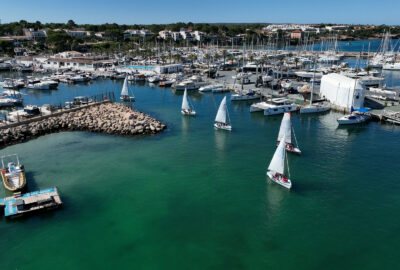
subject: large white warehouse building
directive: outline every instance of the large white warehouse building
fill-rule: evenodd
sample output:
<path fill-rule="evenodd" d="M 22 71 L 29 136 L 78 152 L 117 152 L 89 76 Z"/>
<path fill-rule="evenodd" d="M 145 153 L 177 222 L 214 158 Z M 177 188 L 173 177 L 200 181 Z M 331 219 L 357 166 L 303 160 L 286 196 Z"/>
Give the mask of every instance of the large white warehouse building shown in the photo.
<path fill-rule="evenodd" d="M 321 81 L 320 96 L 327 99 L 331 103 L 342 109 L 350 110 L 352 106 L 355 108 L 360 108 L 364 106 L 364 102 L 365 94 L 366 90 L 364 84 L 359 81 L 360 80 L 350 78 L 343 75 L 332 73 L 334 74 L 323 75 Z"/>

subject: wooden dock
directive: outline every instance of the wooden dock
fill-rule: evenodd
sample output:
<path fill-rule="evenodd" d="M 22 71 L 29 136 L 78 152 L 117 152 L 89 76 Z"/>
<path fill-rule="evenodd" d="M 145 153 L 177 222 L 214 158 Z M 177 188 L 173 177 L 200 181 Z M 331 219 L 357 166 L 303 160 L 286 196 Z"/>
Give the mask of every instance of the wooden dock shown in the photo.
<path fill-rule="evenodd" d="M 56 187 L 23 194 L 14 194 L 14 196 L 4 198 L 0 200 L 0 206 L 5 206 L 4 213 L 5 217 L 13 218 L 23 216 L 32 212 L 45 211 L 57 208 L 61 206 L 62 202 L 59 195 Z"/>

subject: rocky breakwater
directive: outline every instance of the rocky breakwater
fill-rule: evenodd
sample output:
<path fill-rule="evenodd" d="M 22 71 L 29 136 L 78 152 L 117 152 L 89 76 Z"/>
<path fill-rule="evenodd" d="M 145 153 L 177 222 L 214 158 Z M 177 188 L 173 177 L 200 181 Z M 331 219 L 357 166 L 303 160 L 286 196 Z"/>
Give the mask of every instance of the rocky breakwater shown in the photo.
<path fill-rule="evenodd" d="M 31 119 L 29 123 L 22 123 L 19 125 L 8 128 L 4 126 L 0 131 L 0 147 L 22 142 L 43 135 L 56 132 L 77 130 L 119 135 L 138 135 L 155 134 L 160 132 L 166 128 L 166 125 L 155 119 L 147 115 L 118 103 L 105 103 L 96 105 L 89 105 L 74 111 L 64 111 L 45 117 L 38 117 L 35 119 Z"/>

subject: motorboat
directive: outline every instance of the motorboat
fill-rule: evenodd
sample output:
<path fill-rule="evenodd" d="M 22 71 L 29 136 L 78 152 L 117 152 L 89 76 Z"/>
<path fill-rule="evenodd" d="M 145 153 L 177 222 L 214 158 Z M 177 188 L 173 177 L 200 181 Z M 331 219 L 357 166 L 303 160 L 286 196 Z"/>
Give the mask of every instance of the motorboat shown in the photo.
<path fill-rule="evenodd" d="M 26 183 L 26 179 L 24 166 L 20 163 L 18 156 L 15 153 L 14 155 L 4 156 L 1 157 L 2 168 L 1 171 L 1 175 L 4 187 L 8 190 L 12 192 L 20 191 L 21 190 L 25 187 Z M 11 161 L 6 164 L 8 165 L 5 165 L 6 160 L 8 160 L 12 157 L 15 157 L 16 161 Z"/>
<path fill-rule="evenodd" d="M 268 107 L 264 109 L 264 115 L 268 116 L 273 115 L 282 114 L 286 112 L 291 112 L 296 111 L 300 108 L 297 104 L 293 104 L 289 99 L 283 98 L 272 98 L 268 104 Z"/>

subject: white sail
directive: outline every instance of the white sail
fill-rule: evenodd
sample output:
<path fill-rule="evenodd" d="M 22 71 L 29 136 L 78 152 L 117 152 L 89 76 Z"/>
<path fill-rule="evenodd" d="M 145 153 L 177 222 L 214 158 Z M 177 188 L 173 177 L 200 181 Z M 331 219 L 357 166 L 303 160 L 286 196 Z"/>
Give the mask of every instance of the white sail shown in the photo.
<path fill-rule="evenodd" d="M 284 174 L 285 160 L 285 151 L 284 140 L 281 140 L 275 152 L 270 164 L 268 168 L 268 170 L 280 173 L 280 174 Z"/>
<path fill-rule="evenodd" d="M 291 117 L 290 112 L 286 112 L 283 117 L 280 128 L 277 141 L 281 141 L 284 136 L 285 136 L 285 142 L 290 144 L 291 142 L 292 144 L 291 131 Z"/>
<path fill-rule="evenodd" d="M 182 106 L 182 110 L 189 110 L 190 108 L 190 106 L 188 100 L 187 94 L 187 90 L 185 89 L 183 97 Z"/>
<path fill-rule="evenodd" d="M 126 76 L 125 78 L 122 89 L 121 94 L 121 96 L 129 96 L 128 87 L 128 81 Z"/>
<path fill-rule="evenodd" d="M 227 112 L 226 99 L 226 95 L 223 100 L 222 100 L 217 113 L 215 120 L 215 122 L 218 122 L 226 124 L 227 122 Z"/>

